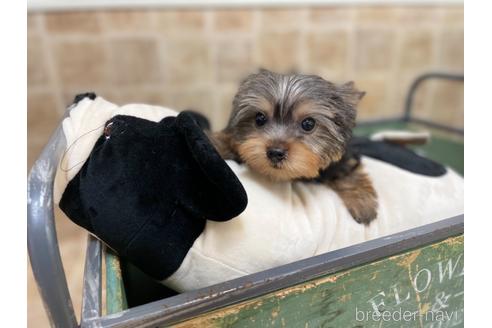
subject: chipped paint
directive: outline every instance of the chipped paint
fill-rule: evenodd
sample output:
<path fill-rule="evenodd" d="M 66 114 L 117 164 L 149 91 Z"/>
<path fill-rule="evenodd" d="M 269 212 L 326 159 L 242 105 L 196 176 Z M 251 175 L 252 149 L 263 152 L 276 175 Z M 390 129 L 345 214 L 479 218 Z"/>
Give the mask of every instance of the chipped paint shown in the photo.
<path fill-rule="evenodd" d="M 398 265 L 404 267 L 408 267 L 413 263 L 414 263 L 417 258 L 420 254 L 420 250 L 415 250 L 414 252 L 410 253 L 397 262 Z"/>
<path fill-rule="evenodd" d="M 345 294 L 339 297 L 338 300 L 340 302 L 344 303 L 350 301 L 352 297 L 352 296 L 351 292 L 350 294 Z"/>
<path fill-rule="evenodd" d="M 123 282 L 121 268 L 119 259 L 115 253 L 111 250 L 105 247 L 106 271 L 106 299 L 107 297 L 106 311 L 109 313 L 113 313 L 121 311 L 127 307 L 126 297 Z"/>
<path fill-rule="evenodd" d="M 462 238 L 457 240 L 446 240 L 401 254 L 366 264 L 277 291 L 234 305 L 207 313 L 176 326 L 181 327 L 297 327 L 322 326 L 343 327 L 356 326 L 353 315 L 355 305 L 370 310 L 367 300 L 384 291 L 386 305 L 391 307 L 395 301 L 390 286 L 396 283 L 401 284 L 402 300 L 407 291 L 412 291 L 412 286 L 415 270 L 434 265 L 441 260 L 455 256 L 463 250 Z M 410 292 L 411 296 L 405 306 L 413 311 L 424 314 L 431 310 L 436 294 L 444 290 L 448 293 L 454 293 L 462 289 L 462 282 L 447 279 L 441 283 L 432 285 L 423 293 Z M 415 326 L 423 327 L 424 322 L 420 316 L 415 323 Z M 452 305 L 456 308 L 460 304 L 459 299 Z M 401 275 L 403 266 L 408 275 Z"/>
<path fill-rule="evenodd" d="M 281 309 L 277 308 L 273 310 L 272 309 L 271 316 L 274 320 L 278 315 L 280 311 L 280 310 Z"/>
<path fill-rule="evenodd" d="M 420 314 L 424 314 L 430 310 L 431 306 L 431 304 L 429 303 L 424 303 L 420 308 Z"/>
<path fill-rule="evenodd" d="M 379 272 L 374 272 L 371 278 L 370 279 L 371 281 L 377 279 L 377 278 L 379 274 Z"/>

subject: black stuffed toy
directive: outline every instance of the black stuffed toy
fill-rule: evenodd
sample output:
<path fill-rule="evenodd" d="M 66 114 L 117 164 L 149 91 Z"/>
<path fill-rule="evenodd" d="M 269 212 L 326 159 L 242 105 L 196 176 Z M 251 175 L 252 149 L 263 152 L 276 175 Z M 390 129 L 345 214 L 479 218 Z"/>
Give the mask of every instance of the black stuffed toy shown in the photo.
<path fill-rule="evenodd" d="M 131 116 L 115 115 L 105 125 L 103 135 L 99 137 L 86 162 L 74 178 L 68 184 L 58 205 L 71 220 L 100 238 L 120 255 L 132 262 L 153 278 L 162 280 L 176 271 L 194 242 L 204 229 L 206 220 L 225 221 L 239 215 L 247 205 L 246 193 L 237 177 L 215 150 L 191 113 L 184 112 L 175 117 L 166 117 L 157 122 Z M 84 98 L 79 96 L 76 103 Z"/>

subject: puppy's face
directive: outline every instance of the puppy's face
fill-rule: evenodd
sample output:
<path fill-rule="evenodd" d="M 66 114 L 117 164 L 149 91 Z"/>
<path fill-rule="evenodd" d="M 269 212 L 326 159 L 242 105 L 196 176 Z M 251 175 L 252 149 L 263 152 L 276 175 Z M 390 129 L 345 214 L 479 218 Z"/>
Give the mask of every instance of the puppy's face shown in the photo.
<path fill-rule="evenodd" d="M 365 93 L 356 91 L 351 83 L 338 86 L 317 76 L 307 75 L 283 75 L 263 70 L 258 73 L 249 76 L 241 85 L 233 101 L 233 110 L 226 130 L 235 151 L 244 162 L 256 171 L 276 180 L 289 180 L 299 178 L 312 178 L 318 176 L 320 169 L 326 168 L 329 164 L 340 159 L 351 136 L 351 131 L 355 124 L 355 106 Z"/>

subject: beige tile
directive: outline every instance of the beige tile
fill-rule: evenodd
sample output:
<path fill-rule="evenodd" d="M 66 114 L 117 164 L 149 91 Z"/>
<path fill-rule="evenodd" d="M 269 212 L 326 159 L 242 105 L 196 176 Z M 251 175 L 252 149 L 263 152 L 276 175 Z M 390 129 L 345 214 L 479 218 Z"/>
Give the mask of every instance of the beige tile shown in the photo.
<path fill-rule="evenodd" d="M 373 7 L 358 7 L 355 11 L 355 18 L 357 24 L 367 24 L 365 23 L 374 24 L 387 24 L 394 23 L 397 19 L 397 10 L 392 6 L 375 6 Z"/>
<path fill-rule="evenodd" d="M 153 27 L 152 24 L 151 15 L 148 11 L 132 10 L 126 11 L 112 11 L 102 12 L 101 16 L 102 24 L 106 31 L 114 32 L 118 32 L 122 31 L 125 32 L 144 31 L 149 30 Z"/>
<path fill-rule="evenodd" d="M 245 78 L 248 73 L 251 73 L 253 64 L 253 46 L 251 40 L 240 40 L 231 39 L 227 40 L 218 41 L 216 46 L 217 60 L 217 77 L 219 83 L 223 83 L 232 82 L 237 83 L 244 78 Z"/>
<path fill-rule="evenodd" d="M 94 11 L 95 12 L 58 12 L 45 14 L 45 25 L 48 32 L 59 34 L 70 34 L 68 33 L 87 34 L 97 33 L 101 30 L 98 12 Z"/>
<path fill-rule="evenodd" d="M 219 10 L 214 13 L 214 24 L 213 24 L 215 32 L 247 32 L 252 30 L 253 12 L 252 10 Z"/>
<path fill-rule="evenodd" d="M 387 107 L 387 95 L 386 80 L 383 78 L 373 78 L 369 77 L 365 78 L 355 79 L 356 86 L 359 90 L 367 92 L 358 106 L 357 120 L 377 119 L 386 117 L 388 111 Z"/>
<path fill-rule="evenodd" d="M 51 93 L 46 92 L 40 93 L 28 92 L 27 105 L 27 125 L 28 161 L 28 165 L 30 168 L 53 132 L 61 117 L 57 110 L 55 98 Z"/>
<path fill-rule="evenodd" d="M 341 7 L 324 7 L 322 8 L 311 8 L 309 12 L 309 22 L 314 25 L 319 25 L 342 24 L 347 24 L 351 22 L 352 17 L 354 10 L 353 8 Z"/>
<path fill-rule="evenodd" d="M 443 23 L 447 25 L 451 25 L 462 26 L 464 25 L 464 10 L 463 6 L 450 6 L 452 7 L 447 7 L 443 8 L 444 13 L 443 16 Z"/>
<path fill-rule="evenodd" d="M 353 73 L 351 76 L 348 72 L 345 67 L 318 67 L 310 70 L 305 71 L 305 73 L 310 74 L 317 75 L 321 77 L 326 80 L 336 84 L 342 84 L 349 81 L 353 80 Z"/>
<path fill-rule="evenodd" d="M 164 56 L 165 70 L 168 75 L 166 80 L 172 85 L 187 86 L 201 84 L 201 85 L 211 83 L 213 78 L 213 69 L 209 45 L 208 41 L 201 39 L 181 39 L 168 40 L 164 47 Z"/>
<path fill-rule="evenodd" d="M 449 69 L 459 71 L 463 69 L 464 65 L 464 33 L 462 29 L 452 29 L 442 31 L 439 39 L 439 52 L 440 54 L 439 59 L 438 66 Z"/>
<path fill-rule="evenodd" d="M 388 106 L 388 113 L 392 116 L 399 116 L 403 115 L 407 95 L 411 85 L 421 73 L 420 71 L 414 71 L 408 70 L 408 71 L 395 74 L 392 81 L 391 81 L 387 90 Z M 412 109 L 412 113 L 422 113 L 427 111 L 428 99 L 428 94 L 429 88 L 425 86 L 425 81 L 421 86 L 417 89 L 413 99 Z"/>
<path fill-rule="evenodd" d="M 203 33 L 204 31 L 205 20 L 204 11 L 184 10 L 173 11 L 171 10 L 163 10 L 155 13 L 156 21 L 156 29 L 164 34 L 198 33 Z"/>
<path fill-rule="evenodd" d="M 40 20 L 41 14 L 37 13 L 28 13 L 27 16 L 27 30 L 28 34 L 30 34 L 39 33 L 40 27 Z"/>
<path fill-rule="evenodd" d="M 188 90 L 182 89 L 178 91 L 167 91 L 165 95 L 169 102 L 170 107 L 180 111 L 190 109 L 198 111 L 204 113 L 210 119 L 213 112 L 213 101 L 212 97 L 213 93 L 209 88 L 205 87 L 192 90 Z"/>
<path fill-rule="evenodd" d="M 226 127 L 228 121 L 232 110 L 232 102 L 238 88 L 230 85 L 231 86 L 225 86 L 217 90 L 218 96 L 218 106 L 214 113 L 214 130 L 221 130 Z"/>
<path fill-rule="evenodd" d="M 64 41 L 53 44 L 53 49 L 57 71 L 59 75 L 62 85 L 68 87 L 79 87 L 85 90 L 96 87 L 95 86 L 107 83 L 108 79 L 108 72 L 107 70 L 108 60 L 104 45 L 98 41 Z"/>
<path fill-rule="evenodd" d="M 409 30 L 402 32 L 401 39 L 402 37 L 402 44 L 400 52 L 400 64 L 403 69 L 422 70 L 428 67 L 432 64 L 433 56 L 433 47 L 432 43 L 433 39 L 432 35 L 433 31 L 429 29 L 421 29 L 419 30 Z"/>
<path fill-rule="evenodd" d="M 345 70 L 348 63 L 348 56 L 347 52 L 348 44 L 348 32 L 343 30 L 334 30 L 327 32 L 312 32 L 307 35 L 307 42 L 306 47 L 308 52 L 309 68 L 314 71 L 318 69 L 326 68 L 333 70 L 341 71 Z"/>
<path fill-rule="evenodd" d="M 148 84 L 157 83 L 162 80 L 159 59 L 157 42 L 152 39 L 141 39 L 133 38 L 131 39 L 118 39 L 109 41 L 110 51 L 110 62 L 112 81 L 118 85 L 139 84 Z"/>
<path fill-rule="evenodd" d="M 418 89 L 414 101 L 413 112 L 416 117 L 431 120 L 438 123 L 456 127 L 463 128 L 464 116 L 464 92 L 463 83 L 455 81 L 437 80 L 429 80 L 422 83 Z"/>
<path fill-rule="evenodd" d="M 29 92 L 27 100 L 27 117 L 28 141 L 35 141 L 46 142 L 56 126 L 61 116 L 57 111 L 55 98 L 51 93 L 45 92 Z"/>
<path fill-rule="evenodd" d="M 301 13 L 300 9 L 262 9 L 260 17 L 261 29 L 266 30 L 281 30 L 287 28 L 300 27 L 302 22 L 301 19 Z"/>
<path fill-rule="evenodd" d="M 386 29 L 359 29 L 356 33 L 355 58 L 355 69 L 359 71 L 390 70 L 394 58 L 394 48 L 395 36 L 394 32 Z"/>
<path fill-rule="evenodd" d="M 134 87 L 118 88 L 113 95 L 108 95 L 108 100 L 118 104 L 123 105 L 133 103 L 142 103 L 146 104 L 162 106 L 166 107 L 170 107 L 165 87 L 163 85 L 161 88 L 157 87 L 150 89 L 136 86 Z"/>
<path fill-rule="evenodd" d="M 431 105 L 431 110 L 428 114 L 429 118 L 440 123 L 462 128 L 464 120 L 464 89 L 462 83 L 453 81 L 435 81 L 434 84 L 431 95 L 432 100 Z"/>
<path fill-rule="evenodd" d="M 40 37 L 36 37 L 28 37 L 27 46 L 27 82 L 29 87 L 34 86 L 45 86 L 49 81 L 49 76 L 46 67 L 47 67 L 46 60 L 45 56 L 44 56 L 42 40 Z"/>
<path fill-rule="evenodd" d="M 402 26 L 410 26 L 414 27 L 420 25 L 436 25 L 439 21 L 441 17 L 440 7 L 426 6 L 422 7 L 416 6 L 410 6 L 406 7 L 402 7 L 398 9 L 397 20 L 398 24 Z"/>
<path fill-rule="evenodd" d="M 270 33 L 261 34 L 259 42 L 260 60 L 259 66 L 265 68 L 282 72 L 285 72 L 299 69 L 300 65 L 300 34 L 297 32 L 270 32 Z"/>
<path fill-rule="evenodd" d="M 204 114 L 210 121 L 213 127 L 215 125 L 213 115 L 215 110 L 214 107 L 214 100 L 213 98 L 215 94 L 213 89 L 209 87 L 200 87 L 192 90 L 183 88 L 179 90 L 169 90 L 165 92 L 166 101 L 168 107 L 178 110 L 178 111 L 190 109 Z"/>
<path fill-rule="evenodd" d="M 27 282 L 27 327 L 31 328 L 44 327 L 49 327 L 49 323 L 48 318 L 44 310 L 43 303 L 40 296 L 31 268 L 30 263 L 28 263 Z"/>

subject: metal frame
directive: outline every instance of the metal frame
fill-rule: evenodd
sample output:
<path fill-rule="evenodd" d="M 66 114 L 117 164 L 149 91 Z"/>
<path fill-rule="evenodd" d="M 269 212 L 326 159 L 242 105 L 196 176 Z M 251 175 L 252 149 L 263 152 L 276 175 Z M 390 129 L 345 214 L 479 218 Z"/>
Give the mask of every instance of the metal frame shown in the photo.
<path fill-rule="evenodd" d="M 403 121 L 408 122 L 413 122 L 430 126 L 431 127 L 442 129 L 451 132 L 453 132 L 464 135 L 464 130 L 462 129 L 450 127 L 433 121 L 416 118 L 411 115 L 412 108 L 414 97 L 419 86 L 424 82 L 430 79 L 440 79 L 464 82 L 464 74 L 454 74 L 439 72 L 431 72 L 422 75 L 417 78 L 412 84 L 407 95 L 405 105 L 405 109 L 403 117 Z"/>
<path fill-rule="evenodd" d="M 103 244 L 96 238 L 89 234 L 88 238 L 84 273 L 83 290 L 82 304 L 81 323 L 81 327 L 85 327 L 90 326 L 90 321 L 100 317 L 102 313 L 102 262 Z"/>
<path fill-rule="evenodd" d="M 29 176 L 27 195 L 27 236 L 29 256 L 34 276 L 47 313 L 52 326 L 59 327 L 76 327 L 77 323 L 61 260 L 55 226 L 53 202 L 53 183 L 59 159 L 65 148 L 66 143 L 61 125 L 56 130 L 33 167 Z"/>
<path fill-rule="evenodd" d="M 404 113 L 401 117 L 364 121 L 357 124 L 361 126 L 367 126 L 385 123 L 403 122 L 410 123 L 415 123 L 457 134 L 464 135 L 464 130 L 459 128 L 452 127 L 433 121 L 419 118 L 412 116 L 412 112 L 415 94 L 421 84 L 426 81 L 432 79 L 439 79 L 464 82 L 464 74 L 455 74 L 440 72 L 428 72 L 430 73 L 425 73 L 416 78 L 412 83 L 407 94 L 405 101 Z"/>
<path fill-rule="evenodd" d="M 434 223 L 330 252 L 314 257 L 243 277 L 199 290 L 182 294 L 107 316 L 101 316 L 101 308 L 102 246 L 100 241 L 89 234 L 84 277 L 81 327 L 148 327 L 160 324 L 170 324 L 219 308 L 312 279 L 403 252 L 413 248 L 436 242 L 463 233 L 463 215 Z M 33 272 L 50 321 L 52 326 L 65 328 L 78 327 L 61 260 L 55 226 L 53 196 L 53 184 L 58 163 L 65 148 L 66 141 L 60 124 L 34 165 L 29 176 L 27 195 L 28 219 L 27 229 L 29 254 Z M 421 82 L 429 78 L 449 78 L 449 74 L 431 73 L 421 77 L 414 82 L 407 98 L 405 116 L 398 121 L 416 121 L 411 115 L 412 101 L 415 91 Z M 452 79 L 464 80 L 458 76 Z M 429 125 L 434 122 L 422 122 Z"/>

